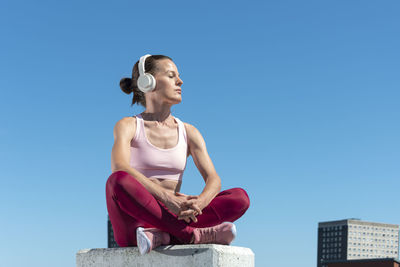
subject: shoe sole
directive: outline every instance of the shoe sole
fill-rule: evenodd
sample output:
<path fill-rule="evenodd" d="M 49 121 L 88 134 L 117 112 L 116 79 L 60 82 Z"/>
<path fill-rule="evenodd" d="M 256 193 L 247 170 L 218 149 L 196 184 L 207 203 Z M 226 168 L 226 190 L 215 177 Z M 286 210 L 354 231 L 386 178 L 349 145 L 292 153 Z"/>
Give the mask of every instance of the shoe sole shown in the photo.
<path fill-rule="evenodd" d="M 149 252 L 151 245 L 151 243 L 149 239 L 145 234 L 143 230 L 145 229 L 141 227 L 138 227 L 136 231 L 137 247 L 138 245 L 139 253 L 142 255 L 146 254 Z"/>

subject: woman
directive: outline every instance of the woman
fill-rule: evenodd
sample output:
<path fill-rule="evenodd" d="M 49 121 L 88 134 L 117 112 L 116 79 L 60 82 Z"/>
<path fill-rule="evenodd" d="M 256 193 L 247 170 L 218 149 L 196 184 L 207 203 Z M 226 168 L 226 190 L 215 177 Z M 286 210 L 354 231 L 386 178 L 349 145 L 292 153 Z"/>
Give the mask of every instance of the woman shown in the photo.
<path fill-rule="evenodd" d="M 176 244 L 197 244 L 212 243 L 229 245 L 236 236 L 236 228 L 232 222 L 241 217 L 249 207 L 249 199 L 247 193 L 242 188 L 235 188 L 219 192 L 221 188 L 221 181 L 207 152 L 203 137 L 194 126 L 183 122 L 171 115 L 171 107 L 181 102 L 181 87 L 183 83 L 176 66 L 170 57 L 159 55 L 145 55 L 134 65 L 132 78 L 123 78 L 120 82 L 121 89 L 128 94 L 133 93 L 132 104 L 139 103 L 146 108 L 144 112 L 132 117 L 126 117 L 117 122 L 114 128 L 114 144 L 112 150 L 112 173 L 106 182 L 106 194 L 107 208 L 117 244 L 121 247 L 138 246 L 141 254 L 147 253 L 159 245 Z M 190 154 L 193 158 L 194 162 L 206 182 L 201 194 L 197 196 L 180 193 L 183 173 L 186 166 L 186 160 Z"/>

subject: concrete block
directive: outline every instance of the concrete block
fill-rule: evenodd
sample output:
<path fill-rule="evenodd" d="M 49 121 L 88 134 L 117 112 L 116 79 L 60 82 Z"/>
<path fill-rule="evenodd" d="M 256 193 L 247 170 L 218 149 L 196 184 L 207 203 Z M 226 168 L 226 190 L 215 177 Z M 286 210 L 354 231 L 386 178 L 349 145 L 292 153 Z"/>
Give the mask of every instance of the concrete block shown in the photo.
<path fill-rule="evenodd" d="M 135 267 L 146 267 L 150 266 L 167 267 L 177 266 L 204 267 L 254 267 L 255 257 L 251 249 L 242 247 L 231 246 L 211 244 L 201 244 L 199 245 L 177 245 L 161 246 L 152 251 L 148 254 L 140 255 L 137 247 L 109 248 L 83 249 L 77 252 L 76 257 L 76 263 L 77 267 L 126 267 L 130 266 Z"/>

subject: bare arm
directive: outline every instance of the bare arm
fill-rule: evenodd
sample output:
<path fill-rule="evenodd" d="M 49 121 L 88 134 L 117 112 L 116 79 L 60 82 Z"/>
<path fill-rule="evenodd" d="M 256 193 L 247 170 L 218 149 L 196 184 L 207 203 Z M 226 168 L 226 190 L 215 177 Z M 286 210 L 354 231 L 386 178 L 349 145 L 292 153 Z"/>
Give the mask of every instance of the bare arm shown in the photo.
<path fill-rule="evenodd" d="M 111 160 L 111 164 L 112 172 L 120 171 L 124 171 L 130 174 L 141 184 L 157 199 L 163 202 L 166 200 L 167 194 L 166 190 L 158 184 L 154 183 L 141 173 L 135 169 L 131 167 L 129 163 L 130 159 L 130 143 L 134 136 L 136 131 L 136 120 L 137 119 L 133 118 L 134 122 L 132 124 L 132 118 L 124 118 L 117 122 L 114 128 L 114 144 L 112 148 Z"/>
<path fill-rule="evenodd" d="M 221 189 L 221 180 L 217 173 L 209 155 L 207 151 L 205 142 L 202 136 L 198 130 L 194 126 L 185 123 L 187 131 L 188 137 L 189 150 L 195 164 L 202 176 L 206 184 L 202 192 L 199 196 L 200 202 L 200 208 L 202 209 L 207 206 L 220 191 Z"/>

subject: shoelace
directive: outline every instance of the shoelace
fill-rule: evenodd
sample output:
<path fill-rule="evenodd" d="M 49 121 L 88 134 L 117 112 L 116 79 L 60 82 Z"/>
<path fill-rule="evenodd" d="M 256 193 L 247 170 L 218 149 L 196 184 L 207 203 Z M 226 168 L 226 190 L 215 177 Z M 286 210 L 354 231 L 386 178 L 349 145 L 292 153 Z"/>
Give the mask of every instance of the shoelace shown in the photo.
<path fill-rule="evenodd" d="M 208 228 L 200 228 L 201 233 L 200 238 L 200 242 L 203 243 L 214 242 L 216 240 L 217 232 L 216 230 L 210 227 Z"/>

